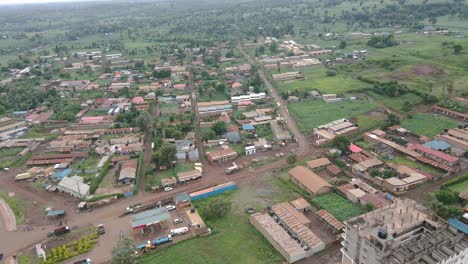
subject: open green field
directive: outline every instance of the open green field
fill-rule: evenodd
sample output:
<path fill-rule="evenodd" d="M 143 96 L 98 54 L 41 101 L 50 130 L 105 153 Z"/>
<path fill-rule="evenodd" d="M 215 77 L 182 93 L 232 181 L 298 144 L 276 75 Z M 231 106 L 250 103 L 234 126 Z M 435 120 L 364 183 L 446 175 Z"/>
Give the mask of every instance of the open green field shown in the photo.
<path fill-rule="evenodd" d="M 316 66 L 308 68 L 303 69 L 299 70 L 305 75 L 303 80 L 286 81 L 282 82 L 277 82 L 277 87 L 279 92 L 286 91 L 290 91 L 299 89 L 312 90 L 317 90 L 323 93 L 336 93 L 340 94 L 348 92 L 351 90 L 366 88 L 370 88 L 370 85 L 366 83 L 360 81 L 355 78 L 354 77 L 344 73 L 339 73 L 335 76 L 327 76 L 326 73 L 327 69 L 322 66 Z M 275 71 L 270 72 L 273 74 L 278 73 Z M 282 70 L 282 72 L 286 72 L 288 70 Z"/>
<path fill-rule="evenodd" d="M 228 99 L 225 93 L 224 92 L 220 92 L 216 91 L 217 92 L 213 93 L 211 97 L 207 94 L 205 92 L 204 94 L 199 96 L 198 99 L 199 102 L 204 102 L 217 101 L 221 101 L 226 100 Z"/>
<path fill-rule="evenodd" d="M 343 221 L 365 213 L 365 210 L 343 197 L 335 193 L 328 193 L 328 194 L 317 196 L 312 199 L 315 202 L 320 205 L 321 208 L 324 209 L 336 217 L 338 220 Z"/>
<path fill-rule="evenodd" d="M 183 264 L 189 263 L 194 264 L 243 263 L 259 264 L 262 263 L 279 263 L 282 259 L 281 255 L 276 251 L 255 227 L 249 224 L 248 219 L 248 215 L 244 213 L 242 208 L 238 208 L 234 202 L 230 213 L 222 218 L 213 220 L 206 223 L 212 228 L 213 233 L 209 236 L 202 238 L 195 238 L 175 244 L 153 254 L 143 256 L 139 263 L 160 263 Z M 203 218 L 203 210 L 212 199 L 216 199 L 220 197 L 234 201 L 238 198 L 235 192 L 231 192 L 220 196 L 204 199 L 193 203 Z"/>
<path fill-rule="evenodd" d="M 316 127 L 338 119 L 357 117 L 362 115 L 378 107 L 377 105 L 365 99 L 364 100 L 348 101 L 339 102 L 339 103 L 328 104 L 321 100 L 307 101 L 296 103 L 288 104 L 288 108 L 293 117 L 296 121 L 301 131 L 307 133 Z"/>
<path fill-rule="evenodd" d="M 453 128 L 457 126 L 457 122 L 453 120 L 443 116 L 425 113 L 417 113 L 411 118 L 405 119 L 401 122 L 401 126 L 412 131 L 413 132 L 418 135 L 422 135 L 430 137 L 434 137 L 436 135 L 441 133 L 446 128 Z"/>
<path fill-rule="evenodd" d="M 433 175 L 437 173 L 437 171 L 433 168 L 427 165 L 414 161 L 398 156 L 395 156 L 394 158 L 390 160 L 383 158 L 381 158 L 387 162 L 394 164 L 399 164 L 406 165 L 406 166 L 419 169 Z"/>
<path fill-rule="evenodd" d="M 390 62 L 386 69 L 380 68 L 377 72 L 375 67 L 370 67 L 366 69 L 361 69 L 361 75 L 367 78 L 380 81 L 385 80 L 396 80 L 401 83 L 405 84 L 410 88 L 417 89 L 438 96 L 443 95 L 445 84 L 449 81 L 454 81 L 454 89 L 456 93 L 465 90 L 466 74 L 468 53 L 465 51 L 460 54 L 454 54 L 453 50 L 450 45 L 445 45 L 444 43 L 452 42 L 466 47 L 468 43 L 467 38 L 453 38 L 449 36 L 441 35 L 427 35 L 411 33 L 397 35 L 396 37 L 402 44 L 384 49 L 378 49 L 367 47 L 369 54 L 368 59 L 366 63 L 383 61 Z"/>
<path fill-rule="evenodd" d="M 380 127 L 384 122 L 384 118 L 380 117 L 366 115 L 362 115 L 357 117 L 357 123 L 359 127 L 360 131 L 366 131 Z"/>
<path fill-rule="evenodd" d="M 412 106 L 415 106 L 422 103 L 423 99 L 415 94 L 411 93 L 408 93 L 399 97 L 389 97 L 375 93 L 376 92 L 368 92 L 368 94 L 385 105 L 385 107 L 392 109 L 399 112 L 402 110 L 403 105 L 405 102 L 409 102 Z"/>
<path fill-rule="evenodd" d="M 13 212 L 15 216 L 17 224 L 22 224 L 24 220 L 24 205 L 22 201 L 14 197 L 10 197 L 5 193 L 0 191 L 0 198 L 4 200 L 6 202 Z"/>

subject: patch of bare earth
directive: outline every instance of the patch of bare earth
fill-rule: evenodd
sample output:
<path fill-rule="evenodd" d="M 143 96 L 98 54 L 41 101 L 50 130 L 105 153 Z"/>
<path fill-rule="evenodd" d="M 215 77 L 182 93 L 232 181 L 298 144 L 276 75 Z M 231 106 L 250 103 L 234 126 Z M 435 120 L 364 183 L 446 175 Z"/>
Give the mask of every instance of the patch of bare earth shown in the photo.
<path fill-rule="evenodd" d="M 413 73 L 419 76 L 428 76 L 432 75 L 438 71 L 439 70 L 431 65 L 426 64 L 422 64 L 422 65 L 415 66 L 412 71 L 413 71 Z"/>

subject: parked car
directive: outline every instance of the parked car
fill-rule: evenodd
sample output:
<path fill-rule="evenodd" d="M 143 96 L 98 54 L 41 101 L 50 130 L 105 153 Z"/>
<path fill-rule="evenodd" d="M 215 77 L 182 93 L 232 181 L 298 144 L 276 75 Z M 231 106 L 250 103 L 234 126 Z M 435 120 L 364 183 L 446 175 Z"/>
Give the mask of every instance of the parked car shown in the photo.
<path fill-rule="evenodd" d="M 167 205 L 166 208 L 167 210 L 172 211 L 170 210 L 174 210 L 177 208 L 173 205 Z"/>
<path fill-rule="evenodd" d="M 167 192 L 171 191 L 172 190 L 174 189 L 171 187 L 165 187 L 164 191 Z"/>
<path fill-rule="evenodd" d="M 84 259 L 74 262 L 74 264 L 92 264 L 92 260 L 88 258 L 89 259 Z"/>
<path fill-rule="evenodd" d="M 100 235 L 105 234 L 105 229 L 103 224 L 99 224 L 97 230 L 97 234 Z"/>
<path fill-rule="evenodd" d="M 174 219 L 173 222 L 174 224 L 178 224 L 183 222 L 182 219 L 178 218 Z"/>

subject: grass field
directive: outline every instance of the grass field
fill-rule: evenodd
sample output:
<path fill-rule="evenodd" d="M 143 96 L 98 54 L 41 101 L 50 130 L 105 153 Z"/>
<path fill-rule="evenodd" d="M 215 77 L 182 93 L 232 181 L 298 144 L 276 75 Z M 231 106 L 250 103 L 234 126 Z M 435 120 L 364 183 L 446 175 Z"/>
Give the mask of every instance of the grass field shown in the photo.
<path fill-rule="evenodd" d="M 354 204 L 350 201 L 335 193 L 331 193 L 323 195 L 317 196 L 313 198 L 313 201 L 320 205 L 320 207 L 326 210 L 337 218 L 338 220 L 343 221 L 364 213 L 366 213 L 364 209 Z"/>
<path fill-rule="evenodd" d="M 457 122 L 451 119 L 445 117 L 432 114 L 424 113 L 420 113 L 415 115 L 410 119 L 404 119 L 401 124 L 401 126 L 412 131 L 413 132 L 418 135 L 422 135 L 430 137 L 434 137 L 435 135 L 439 134 L 446 128 L 453 128 L 457 126 Z"/>
<path fill-rule="evenodd" d="M 227 98 L 224 92 L 215 92 L 211 97 L 207 94 L 206 93 L 198 97 L 198 101 L 201 102 L 219 101 L 227 100 Z"/>
<path fill-rule="evenodd" d="M 403 106 L 404 102 L 408 102 L 412 105 L 415 106 L 422 103 L 422 98 L 412 93 L 409 93 L 399 97 L 389 97 L 381 95 L 378 94 L 373 92 L 369 92 L 369 95 L 376 99 L 376 100 L 380 101 L 387 107 L 392 109 L 396 111 L 401 111 Z"/>
<path fill-rule="evenodd" d="M 400 164 L 405 165 L 410 167 L 419 169 L 428 173 L 433 174 L 437 173 L 437 171 L 431 167 L 427 165 L 414 161 L 409 160 L 399 156 L 395 156 L 393 159 L 389 160 L 382 158 L 384 160 L 390 163 L 395 164 Z"/>
<path fill-rule="evenodd" d="M 202 238 L 195 238 L 172 245 L 162 250 L 150 255 L 145 255 L 139 262 L 144 264 L 147 263 L 196 264 L 241 263 L 251 264 L 272 263 L 280 263 L 282 258 L 263 236 L 253 226 L 248 223 L 248 217 L 234 202 L 230 213 L 222 218 L 206 222 L 214 232 L 210 236 Z M 194 202 L 194 206 L 198 209 L 203 218 L 203 208 L 213 199 L 220 197 L 225 199 L 236 200 L 236 192 L 231 192 L 223 195 Z"/>
<path fill-rule="evenodd" d="M 288 81 L 282 82 L 277 82 L 277 85 L 279 92 L 290 90 L 304 89 L 307 90 L 317 90 L 323 93 L 345 93 L 352 90 L 369 87 L 369 84 L 364 83 L 358 80 L 351 76 L 344 74 L 339 73 L 335 76 L 331 77 L 326 75 L 327 68 L 321 66 L 316 66 L 316 67 L 304 69 L 301 69 L 301 72 L 305 75 L 303 80 Z M 272 74 L 278 73 L 276 71 L 272 71 Z M 287 72 L 285 70 L 281 72 Z"/>
<path fill-rule="evenodd" d="M 384 120 L 383 118 L 379 117 L 370 116 L 366 115 L 362 115 L 357 117 L 357 123 L 360 129 L 360 131 L 366 131 L 380 127 L 383 124 Z"/>
<path fill-rule="evenodd" d="M 468 192 L 468 180 L 465 181 L 454 185 L 453 185 L 447 188 L 450 189 L 452 191 L 460 193 L 463 192 Z"/>
<path fill-rule="evenodd" d="M 322 125 L 341 118 L 351 118 L 360 116 L 376 108 L 377 105 L 367 100 L 358 100 L 356 101 L 346 101 L 332 104 L 328 104 L 322 101 L 306 101 L 298 103 L 293 103 L 288 105 L 288 109 L 296 121 L 301 131 L 307 133 L 317 126 Z"/>
<path fill-rule="evenodd" d="M 0 198 L 4 200 L 9 206 L 15 215 L 17 224 L 22 224 L 24 220 L 24 206 L 22 201 L 14 197 L 10 197 L 5 193 L 0 191 Z"/>

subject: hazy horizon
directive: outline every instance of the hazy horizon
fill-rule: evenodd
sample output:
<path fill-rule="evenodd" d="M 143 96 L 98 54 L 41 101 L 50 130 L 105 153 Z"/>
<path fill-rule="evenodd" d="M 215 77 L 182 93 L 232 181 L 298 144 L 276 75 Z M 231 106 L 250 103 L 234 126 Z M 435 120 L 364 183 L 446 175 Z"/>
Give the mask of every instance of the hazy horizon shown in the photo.
<path fill-rule="evenodd" d="M 70 2 L 74 2 L 93 1 L 91 0 L 0 0 L 0 5 L 13 5 L 32 4 L 44 4 L 51 3 Z M 101 1 L 103 0 L 99 0 Z"/>

